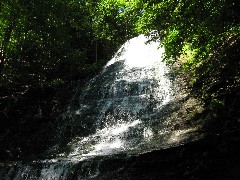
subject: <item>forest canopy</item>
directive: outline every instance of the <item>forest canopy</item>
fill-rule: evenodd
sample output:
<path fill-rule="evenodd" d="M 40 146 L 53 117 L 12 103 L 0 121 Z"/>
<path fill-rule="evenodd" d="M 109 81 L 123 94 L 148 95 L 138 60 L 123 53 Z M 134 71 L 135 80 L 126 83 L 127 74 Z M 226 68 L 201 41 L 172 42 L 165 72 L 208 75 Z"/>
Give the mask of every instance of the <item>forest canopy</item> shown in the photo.
<path fill-rule="evenodd" d="M 121 0 L 53 0 L 49 1 L 27 0 L 2 0 L 0 4 L 0 58 L 1 88 L 16 91 L 21 91 L 32 86 L 43 87 L 57 87 L 74 79 L 90 77 L 112 56 L 115 51 L 124 41 L 141 33 L 145 34 L 153 30 L 158 30 L 162 41 L 162 46 L 166 48 L 165 61 L 170 65 L 179 62 L 181 71 L 185 72 L 190 77 L 190 85 L 195 85 L 203 98 L 217 99 L 218 102 L 221 95 L 235 93 L 239 87 L 239 57 L 240 21 L 239 2 L 235 0 L 220 0 L 216 1 L 210 0 L 199 1 L 193 0 L 163 0 L 159 1 L 153 0 L 148 1 L 132 0 L 127 1 Z"/>

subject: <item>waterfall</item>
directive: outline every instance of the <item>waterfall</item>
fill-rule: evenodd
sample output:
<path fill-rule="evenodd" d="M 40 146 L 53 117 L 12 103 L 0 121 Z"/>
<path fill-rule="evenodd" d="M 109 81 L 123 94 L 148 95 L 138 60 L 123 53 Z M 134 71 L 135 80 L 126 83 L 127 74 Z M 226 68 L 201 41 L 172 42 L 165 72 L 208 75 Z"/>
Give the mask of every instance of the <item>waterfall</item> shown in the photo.
<path fill-rule="evenodd" d="M 70 144 L 73 150 L 69 155 L 83 157 L 97 155 L 103 155 L 114 154 L 118 152 L 135 150 L 140 146 L 151 139 L 153 133 L 150 124 L 153 122 L 157 112 L 172 99 L 173 91 L 171 87 L 171 81 L 167 75 L 169 70 L 162 61 L 163 48 L 159 48 L 159 41 L 150 41 L 145 35 L 141 35 L 126 42 L 119 50 L 116 54 L 105 66 L 100 74 L 89 82 L 80 98 L 80 109 L 76 111 L 79 119 L 83 119 L 94 107 L 94 125 L 96 132 L 87 137 L 81 138 L 76 142 Z"/>
<path fill-rule="evenodd" d="M 160 41 L 156 39 L 152 41 L 146 35 L 141 35 L 125 42 L 112 59 L 105 65 L 100 73 L 86 84 L 79 98 L 79 107 L 76 111 L 72 112 L 72 118 L 68 123 L 75 127 L 74 138 L 67 145 L 67 151 L 57 155 L 55 159 L 39 160 L 28 163 L 18 162 L 0 165 L 5 167 L 0 172 L 0 179 L 13 179 L 17 180 L 26 179 L 93 179 L 98 177 L 101 173 L 99 169 L 101 165 L 106 159 L 123 155 L 128 157 L 152 151 L 152 150 L 166 148 L 183 143 L 187 137 L 183 136 L 193 129 L 189 129 L 173 130 L 176 123 L 173 118 L 163 118 L 170 113 L 173 104 L 177 107 L 176 98 L 177 90 L 171 79 L 168 68 L 162 60 L 164 49 L 159 47 Z"/>

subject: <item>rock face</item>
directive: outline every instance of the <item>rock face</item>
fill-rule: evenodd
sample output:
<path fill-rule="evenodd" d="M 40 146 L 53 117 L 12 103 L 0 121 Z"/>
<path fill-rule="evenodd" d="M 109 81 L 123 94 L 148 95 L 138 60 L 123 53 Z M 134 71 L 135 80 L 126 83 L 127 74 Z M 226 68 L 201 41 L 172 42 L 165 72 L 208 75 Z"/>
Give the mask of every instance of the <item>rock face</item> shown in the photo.
<path fill-rule="evenodd" d="M 230 179 L 240 179 L 240 169 L 239 164 L 240 154 L 238 146 L 240 142 L 240 133 L 236 132 L 222 136 L 209 135 L 201 140 L 180 146 L 146 153 L 130 157 L 125 154 L 121 154 L 102 157 L 97 157 L 83 161 L 74 162 L 69 160 L 47 161 L 42 162 L 22 163 L 0 164 L 0 180 L 13 179 L 63 179 L 81 179 L 104 180 L 112 179 L 121 180 L 129 180 L 140 179 L 144 180 L 163 179 L 175 180 L 182 179 L 197 179 L 201 180 L 208 179 L 221 179 L 225 180 Z"/>
<path fill-rule="evenodd" d="M 54 132 L 53 143 L 52 147 L 46 153 L 48 156 L 52 154 L 54 158 L 45 160 L 32 160 L 25 163 L 5 163 L 0 174 L 2 177 L 12 179 L 108 179 L 113 175 L 118 179 L 129 179 L 139 177 L 143 179 L 147 177 L 150 179 L 157 176 L 146 173 L 144 176 L 141 171 L 145 166 L 147 172 L 152 172 L 147 168 L 151 167 L 154 168 L 155 164 L 150 166 L 151 162 L 154 164 L 160 163 L 159 166 L 164 166 L 164 162 L 160 159 L 154 161 L 154 155 L 159 156 L 161 152 L 153 151 L 158 150 L 172 148 L 199 139 L 202 135 L 198 133 L 199 125 L 190 121 L 193 117 L 202 111 L 201 103 L 179 87 L 170 72 L 171 72 L 162 61 L 161 57 L 164 49 L 158 47 L 160 42 L 156 39 L 153 41 L 143 35 L 141 35 L 126 42 L 106 65 L 103 69 L 100 74 L 87 83 L 81 90 L 78 98 L 74 100 L 74 107 L 71 105 L 63 116 L 62 121 L 57 123 Z"/>

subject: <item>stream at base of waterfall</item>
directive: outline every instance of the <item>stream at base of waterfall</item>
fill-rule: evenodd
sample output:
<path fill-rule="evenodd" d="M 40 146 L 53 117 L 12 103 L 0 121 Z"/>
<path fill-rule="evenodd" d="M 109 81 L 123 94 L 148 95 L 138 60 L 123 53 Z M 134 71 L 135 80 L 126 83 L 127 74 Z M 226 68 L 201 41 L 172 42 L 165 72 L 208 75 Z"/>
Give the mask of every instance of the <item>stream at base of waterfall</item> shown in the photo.
<path fill-rule="evenodd" d="M 17 162 L 13 162 L 6 164 L 1 164 L 0 179 L 12 179 L 16 180 L 27 179 L 88 179 L 96 179 L 101 174 L 100 167 L 106 159 L 116 158 L 124 156 L 124 158 L 141 154 L 155 150 L 164 149 L 183 144 L 195 136 L 196 127 L 180 128 L 178 127 L 180 119 L 172 118 L 172 114 L 178 109 L 182 109 L 179 99 L 187 97 L 187 95 L 183 93 L 179 96 L 179 90 L 172 77 L 169 69 L 162 60 L 164 49 L 160 47 L 160 40 L 151 40 L 152 36 L 156 37 L 158 35 L 152 33 L 151 36 L 140 35 L 127 41 L 118 51 L 112 59 L 104 66 L 102 71 L 85 85 L 79 98 L 79 108 L 74 112 L 72 112 L 72 119 L 68 123 L 80 123 L 82 128 L 90 132 L 87 136 L 83 135 L 75 136 L 66 146 L 67 151 L 59 154 L 54 159 L 36 160 L 29 163 Z"/>

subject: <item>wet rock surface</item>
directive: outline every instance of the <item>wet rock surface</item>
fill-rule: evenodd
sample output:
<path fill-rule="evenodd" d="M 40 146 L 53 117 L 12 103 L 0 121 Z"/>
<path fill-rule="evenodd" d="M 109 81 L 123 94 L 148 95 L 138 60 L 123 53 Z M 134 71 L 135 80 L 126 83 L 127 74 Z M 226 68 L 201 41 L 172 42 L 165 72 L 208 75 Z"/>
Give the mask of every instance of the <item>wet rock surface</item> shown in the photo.
<path fill-rule="evenodd" d="M 239 148 L 240 138 L 240 132 L 235 131 L 231 133 L 219 135 L 216 134 L 208 135 L 203 139 L 180 146 L 166 149 L 158 150 L 130 157 L 125 154 L 121 154 L 103 157 L 97 157 L 71 165 L 70 171 L 65 175 L 61 170 L 58 175 L 58 179 L 89 179 L 104 180 L 113 179 L 120 180 L 147 179 L 145 180 L 162 179 L 176 180 L 183 179 L 215 179 L 217 180 L 240 179 L 240 168 L 239 164 L 240 154 Z M 0 179 L 13 179 L 14 175 L 14 168 L 16 171 L 19 164 L 14 165 L 9 163 L 9 168 L 6 168 L 6 164 L 0 164 Z M 36 170 L 42 168 L 42 163 L 33 163 L 31 169 L 29 168 L 21 173 L 26 174 L 29 178 L 26 179 L 36 178 L 36 174 L 41 173 Z M 3 176 L 4 172 L 8 171 L 8 176 Z M 57 165 L 53 167 L 57 169 Z M 19 165 L 24 165 L 24 161 L 23 163 Z M 10 168 L 12 168 L 10 173 Z"/>
<path fill-rule="evenodd" d="M 54 95 L 52 99 L 47 97 L 42 101 L 37 103 L 34 107 L 34 112 L 28 111 L 26 115 L 20 116 L 21 118 L 15 126 L 6 128 L 0 135 L 0 141 L 2 145 L 0 149 L 0 155 L 3 163 L 0 164 L 0 179 L 112 179 L 239 179 L 240 166 L 238 164 L 240 157 L 238 146 L 240 142 L 240 133 L 237 129 L 211 128 L 219 123 L 211 120 L 215 117 L 210 112 L 205 110 L 204 104 L 192 94 L 187 85 L 187 79 L 182 75 L 176 76 L 170 72 L 166 75 L 167 79 L 167 87 L 173 89 L 170 94 L 174 101 L 170 99 L 162 106 L 163 99 L 160 94 L 168 95 L 168 89 L 153 89 L 160 86 L 165 81 L 146 80 L 147 73 L 140 73 L 140 77 L 144 77 L 141 83 L 135 74 L 141 69 L 131 69 L 134 64 L 130 63 L 130 71 L 120 71 L 121 77 L 125 81 L 114 78 L 118 69 L 123 70 L 122 60 L 108 64 L 108 68 L 94 80 L 94 86 L 90 83 L 85 88 L 77 82 Z M 160 70 L 152 68 L 148 73 L 152 76 Z M 32 94 L 27 100 L 32 103 L 25 107 L 31 107 L 34 103 L 29 100 L 36 95 Z M 99 117 L 100 122 L 96 123 L 96 113 Z M 122 114 L 121 123 L 116 124 Z M 22 101 L 20 101 L 15 108 L 19 108 Z M 142 96 L 141 102 L 135 97 Z M 104 80 L 112 82 L 102 84 Z M 51 103 L 45 106 L 49 98 Z M 156 109 L 156 101 L 160 107 Z M 134 113 L 129 113 L 129 107 Z M 118 104 L 123 110 L 119 111 Z M 82 141 L 87 137 L 88 142 Z M 127 104 L 123 99 L 128 99 Z M 120 131 L 118 135 L 115 130 Z M 116 86 L 112 86 L 116 82 Z"/>
<path fill-rule="evenodd" d="M 219 135 L 209 135 L 202 139 L 194 142 L 173 148 L 155 151 L 128 158 L 123 155 L 119 155 L 118 157 L 111 157 L 111 159 L 106 159 L 98 164 L 98 175 L 89 179 L 99 179 L 103 180 L 112 179 L 140 179 L 144 180 L 163 179 L 177 179 L 175 180 L 184 179 L 220 179 L 224 180 L 231 179 L 240 179 L 240 169 L 239 162 L 240 154 L 238 145 L 240 142 L 240 132 L 236 132 L 234 133 Z M 81 171 L 76 168 L 74 174 L 81 175 Z"/>

